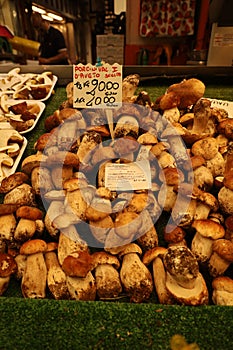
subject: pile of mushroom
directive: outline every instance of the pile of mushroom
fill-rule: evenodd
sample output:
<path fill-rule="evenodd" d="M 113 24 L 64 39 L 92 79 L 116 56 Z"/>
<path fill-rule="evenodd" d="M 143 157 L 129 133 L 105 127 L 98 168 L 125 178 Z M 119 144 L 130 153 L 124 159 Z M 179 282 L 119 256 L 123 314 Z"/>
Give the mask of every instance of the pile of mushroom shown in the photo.
<path fill-rule="evenodd" d="M 21 171 L 5 178 L 1 183 L 0 190 L 4 197 L 0 209 L 0 260 L 3 271 L 6 258 L 16 263 L 11 272 L 1 273 L 2 295 L 11 277 L 21 280 L 22 296 L 30 298 L 46 298 L 84 300 L 109 300 L 126 297 L 132 302 L 142 302 L 153 299 L 163 304 L 203 305 L 210 304 L 233 304 L 231 271 L 233 259 L 233 211 L 227 198 L 232 198 L 232 134 L 229 130 L 233 124 L 225 110 L 211 107 L 210 101 L 204 98 L 205 85 L 197 79 L 190 79 L 170 86 L 163 96 L 152 102 L 146 91 L 134 96 L 139 81 L 137 74 L 123 80 L 123 105 L 112 112 L 112 125 L 103 109 L 89 109 L 81 111 L 72 107 L 72 84 L 67 85 L 67 100 L 45 120 L 46 133 L 40 136 L 35 145 L 35 153 L 23 159 Z M 124 167 L 138 162 L 149 165 L 151 186 L 133 189 L 107 187 L 107 175 L 110 166 Z M 168 218 L 165 224 L 157 223 L 161 217 Z"/>

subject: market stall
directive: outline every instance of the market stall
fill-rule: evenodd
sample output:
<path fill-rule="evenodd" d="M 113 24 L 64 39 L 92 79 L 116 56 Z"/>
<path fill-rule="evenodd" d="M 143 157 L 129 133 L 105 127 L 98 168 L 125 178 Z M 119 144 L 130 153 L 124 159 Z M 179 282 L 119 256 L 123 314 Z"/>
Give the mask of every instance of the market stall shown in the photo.
<path fill-rule="evenodd" d="M 102 300 L 98 298 L 94 301 L 68 300 L 56 300 L 52 297 L 31 300 L 23 297 L 19 280 L 12 278 L 6 291 L 0 299 L 1 320 L 0 339 L 0 348 L 5 350 L 10 349 L 59 349 L 63 348 L 72 349 L 112 349 L 119 348 L 128 349 L 133 348 L 170 349 L 170 341 L 173 335 L 180 334 L 184 336 L 188 343 L 196 342 L 201 349 L 232 349 L 231 335 L 233 326 L 232 319 L 232 306 L 214 305 L 213 301 L 195 306 L 178 304 L 170 305 L 160 303 L 154 290 L 149 298 L 136 303 L 128 294 L 109 300 Z M 145 90 L 153 101 L 164 94 L 170 85 L 181 81 L 185 77 L 191 77 L 194 73 L 205 85 L 205 98 L 233 101 L 231 80 L 232 76 L 227 76 L 226 71 L 215 69 L 214 77 L 211 70 L 197 72 L 179 68 L 169 70 L 163 67 L 158 70 L 148 71 L 148 67 L 140 72 L 140 67 L 125 67 L 125 75 L 139 72 L 142 78 L 136 90 L 136 95 Z M 36 153 L 35 145 L 39 137 L 47 131 L 45 122 L 67 99 L 67 93 L 66 86 L 72 78 L 72 73 L 70 69 L 69 72 L 58 74 L 58 81 L 46 102 L 46 107 L 32 130 L 25 134 L 27 145 L 16 170 L 20 171 L 24 160 L 31 155 Z M 160 242 L 164 240 L 162 228 L 167 219 L 166 212 L 156 223 Z M 230 265 L 227 275 L 232 278 L 232 269 Z M 207 280 L 207 288 L 211 290 L 211 280 Z M 54 74 L 59 73 L 59 68 L 54 67 Z"/>

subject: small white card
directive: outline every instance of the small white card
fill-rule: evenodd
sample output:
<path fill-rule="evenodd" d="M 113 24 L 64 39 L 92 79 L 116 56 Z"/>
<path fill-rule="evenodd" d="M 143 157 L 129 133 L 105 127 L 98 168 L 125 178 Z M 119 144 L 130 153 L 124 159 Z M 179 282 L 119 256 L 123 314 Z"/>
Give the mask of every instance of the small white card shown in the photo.
<path fill-rule="evenodd" d="M 121 164 L 114 163 L 112 164 L 107 164 L 105 170 L 105 187 L 109 188 L 112 191 L 125 191 L 136 190 L 151 189 L 151 175 L 150 164 L 148 160 L 143 160 L 136 162 Z"/>
<path fill-rule="evenodd" d="M 209 99 L 211 102 L 211 107 L 216 107 L 224 109 L 228 112 L 228 116 L 229 118 L 233 118 L 233 101 L 229 101 L 216 99 Z"/>
<path fill-rule="evenodd" d="M 85 65 L 81 64 L 75 65 L 73 67 L 73 81 L 74 85 L 73 96 L 73 108 L 111 108 L 120 107 L 122 103 L 122 66 L 116 63 L 112 65 L 107 63 L 99 66 L 89 64 Z"/>

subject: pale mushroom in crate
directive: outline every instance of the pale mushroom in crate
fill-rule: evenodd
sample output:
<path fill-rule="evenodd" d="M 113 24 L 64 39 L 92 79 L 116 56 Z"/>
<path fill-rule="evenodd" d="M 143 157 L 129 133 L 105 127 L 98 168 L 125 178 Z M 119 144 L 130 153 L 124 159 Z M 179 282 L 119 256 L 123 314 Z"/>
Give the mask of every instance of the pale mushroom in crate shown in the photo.
<path fill-rule="evenodd" d="M 21 283 L 21 289 L 22 293 L 25 298 L 40 299 L 46 297 L 47 275 L 47 270 L 45 262 L 44 255 L 47 249 L 47 244 L 44 240 L 38 239 L 33 239 L 28 241 L 24 242 L 20 248 L 20 254 L 27 255 L 26 266 L 23 275 Z"/>
<path fill-rule="evenodd" d="M 9 156 L 5 153 L 0 153 L 0 182 L 5 177 L 7 173 L 6 172 L 7 167 L 8 169 L 12 167 L 14 163 L 14 159 Z M 4 170 L 4 166 L 6 167 Z"/>
<path fill-rule="evenodd" d="M 212 300 L 215 305 L 229 306 L 233 306 L 233 281 L 230 277 L 226 276 L 218 276 L 220 277 L 215 277 L 212 282 L 213 293 L 212 294 Z"/>
<path fill-rule="evenodd" d="M 207 262 L 210 258 L 212 253 L 212 245 L 214 241 L 218 239 L 223 238 L 225 234 L 225 230 L 223 226 L 214 221 L 209 219 L 203 220 L 193 220 L 192 226 L 195 230 L 195 234 L 192 240 L 191 246 L 191 250 L 196 257 L 199 262 L 203 263 Z"/>
<path fill-rule="evenodd" d="M 95 278 L 97 291 L 97 296 L 101 299 L 108 299 L 117 298 L 122 291 L 122 287 L 119 273 L 118 271 L 120 267 L 120 263 L 117 257 L 103 251 L 101 251 L 92 253 L 92 258 Z"/>
<path fill-rule="evenodd" d="M 139 257 L 142 253 L 141 247 L 134 243 L 130 243 L 122 247 L 118 258 L 122 258 L 122 262 L 120 272 L 120 277 L 123 289 L 130 298 L 130 301 L 138 303 L 148 300 L 153 290 L 153 280 L 151 274 L 149 270 Z"/>
<path fill-rule="evenodd" d="M 221 239 L 215 240 L 212 245 L 212 253 L 208 263 L 208 269 L 211 276 L 216 277 L 224 274 L 225 270 L 226 271 L 233 261 L 233 243 L 229 240 L 222 238 Z"/>
<path fill-rule="evenodd" d="M 171 295 L 178 303 L 186 305 L 203 305 L 208 304 L 208 291 L 205 280 L 202 275 L 199 271 L 198 263 L 194 255 L 188 247 L 182 246 L 173 246 L 169 247 L 163 256 L 163 260 L 166 272 L 166 287 Z"/>
<path fill-rule="evenodd" d="M 174 304 L 174 300 L 173 298 L 166 287 L 166 272 L 164 267 L 163 260 L 162 258 L 165 253 L 167 249 L 163 247 L 156 247 L 147 251 L 144 255 L 142 260 L 145 265 L 148 266 L 152 263 L 153 274 L 153 278 L 154 284 L 159 302 L 159 303 L 164 304 Z"/>

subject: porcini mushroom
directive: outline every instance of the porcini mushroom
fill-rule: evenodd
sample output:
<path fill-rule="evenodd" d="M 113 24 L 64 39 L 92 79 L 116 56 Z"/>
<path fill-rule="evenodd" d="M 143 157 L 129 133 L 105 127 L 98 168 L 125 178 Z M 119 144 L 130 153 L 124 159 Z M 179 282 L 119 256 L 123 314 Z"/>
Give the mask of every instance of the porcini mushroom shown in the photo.
<path fill-rule="evenodd" d="M 214 241 L 212 245 L 212 253 L 208 263 L 208 267 L 210 275 L 214 277 L 216 277 L 224 274 L 224 273 L 231 264 L 233 261 L 233 243 L 229 240 L 222 238 Z"/>
<path fill-rule="evenodd" d="M 213 291 L 212 296 L 212 300 L 215 305 L 232 306 L 233 306 L 233 281 L 230 277 L 226 276 L 218 276 L 213 279 L 212 283 Z"/>
<path fill-rule="evenodd" d="M 142 260 L 145 265 L 148 266 L 152 263 L 153 274 L 153 278 L 154 284 L 158 298 L 160 304 L 173 304 L 174 300 L 166 287 L 166 274 L 162 258 L 165 253 L 167 249 L 163 247 L 156 247 L 147 251 L 144 255 Z"/>
<path fill-rule="evenodd" d="M 93 265 L 98 297 L 101 299 L 117 298 L 122 291 L 122 287 L 120 277 L 118 270 L 120 267 L 120 263 L 117 257 L 103 251 L 93 252 L 92 257 Z"/>
<path fill-rule="evenodd" d="M 196 257 L 199 262 L 203 263 L 209 260 L 212 253 L 212 245 L 214 241 L 214 240 L 218 239 L 223 238 L 225 234 L 225 230 L 223 226 L 214 221 L 209 219 L 204 219 L 206 220 L 194 220 L 191 226 L 196 230 L 196 232 L 192 240 L 191 246 L 191 250 Z"/>
<path fill-rule="evenodd" d="M 139 256 L 143 253 L 141 249 L 136 243 L 130 243 L 124 246 L 119 254 L 119 258 L 123 258 L 121 267 L 120 272 L 120 278 L 122 283 L 123 289 L 127 294 L 132 302 L 138 303 L 149 299 L 153 289 L 153 282 L 151 274 L 149 270 L 146 266 L 141 260 Z"/>
<path fill-rule="evenodd" d="M 37 299 L 45 298 L 46 294 L 47 268 L 45 263 L 44 254 L 47 249 L 47 244 L 44 240 L 38 239 L 35 239 L 24 242 L 20 248 L 20 254 L 27 255 L 26 266 L 23 275 L 21 283 L 21 287 L 22 293 L 25 298 L 30 298 Z"/>
<path fill-rule="evenodd" d="M 189 305 L 202 305 L 208 303 L 208 290 L 204 279 L 202 275 L 199 271 L 198 263 L 194 255 L 188 247 L 182 246 L 173 246 L 169 247 L 163 256 L 163 260 L 166 272 L 166 287 L 174 299 L 178 302 L 182 304 Z"/>

